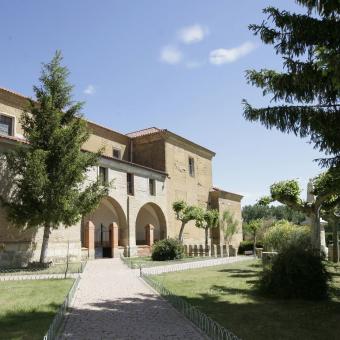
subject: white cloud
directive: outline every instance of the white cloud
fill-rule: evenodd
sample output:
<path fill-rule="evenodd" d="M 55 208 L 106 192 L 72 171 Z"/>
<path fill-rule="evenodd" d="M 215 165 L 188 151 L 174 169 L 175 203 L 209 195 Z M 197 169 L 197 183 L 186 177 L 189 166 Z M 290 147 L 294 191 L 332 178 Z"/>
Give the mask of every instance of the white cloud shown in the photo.
<path fill-rule="evenodd" d="M 185 27 L 180 30 L 179 30 L 177 35 L 179 40 L 183 43 L 188 44 L 196 43 L 201 41 L 208 35 L 209 31 L 207 27 L 204 27 L 200 25 L 197 24 L 195 25 Z"/>
<path fill-rule="evenodd" d="M 180 50 L 175 46 L 171 45 L 166 45 L 168 46 L 164 46 L 161 50 L 160 57 L 161 61 L 162 61 L 169 64 L 175 64 L 179 63 L 182 59 L 182 54 Z"/>
<path fill-rule="evenodd" d="M 91 85 L 88 85 L 84 91 L 84 94 L 89 95 L 93 95 L 95 92 L 95 88 L 94 86 L 90 84 Z"/>
<path fill-rule="evenodd" d="M 215 65 L 219 65 L 227 63 L 231 63 L 248 54 L 256 48 L 256 45 L 250 42 L 246 42 L 241 45 L 237 47 L 228 49 L 222 49 L 224 48 L 214 50 L 210 52 L 210 57 L 209 55 L 210 63 Z"/>

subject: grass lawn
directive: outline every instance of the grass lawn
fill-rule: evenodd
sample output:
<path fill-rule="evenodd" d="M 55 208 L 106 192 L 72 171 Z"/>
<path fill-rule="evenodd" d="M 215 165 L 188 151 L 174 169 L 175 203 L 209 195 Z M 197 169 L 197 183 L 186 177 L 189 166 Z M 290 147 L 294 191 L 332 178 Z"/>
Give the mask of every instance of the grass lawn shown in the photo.
<path fill-rule="evenodd" d="M 37 339 L 41 340 L 48 328 L 55 314 L 59 307 L 63 302 L 74 280 L 68 279 L 64 280 L 42 280 L 8 281 L 0 282 L 0 339 L 28 339 L 30 340 Z"/>
<path fill-rule="evenodd" d="M 139 268 L 140 264 L 142 267 L 150 267 L 166 265 L 190 262 L 199 261 L 211 259 L 215 259 L 215 257 L 185 257 L 182 259 L 177 260 L 161 261 L 153 261 L 150 256 L 145 256 L 147 257 L 136 257 L 126 258 L 128 262 L 130 262 L 132 267 L 137 268 Z"/>
<path fill-rule="evenodd" d="M 41 274 L 61 274 L 65 273 L 66 269 L 66 264 L 55 264 L 45 269 L 31 268 L 0 268 L 0 275 L 20 275 Z M 74 262 L 76 263 L 69 263 L 67 270 L 68 273 L 77 273 L 82 271 L 82 266 L 84 266 L 84 263 L 78 262 Z"/>
<path fill-rule="evenodd" d="M 333 270 L 333 280 L 332 298 L 328 301 L 305 301 L 295 300 L 291 301 L 270 299 L 258 296 L 252 288 L 257 279 L 261 264 L 255 260 L 245 262 L 164 274 L 153 277 L 176 294 L 182 297 L 241 338 L 245 340 L 264 339 L 309 339 L 340 339 L 340 269 L 337 271 Z"/>

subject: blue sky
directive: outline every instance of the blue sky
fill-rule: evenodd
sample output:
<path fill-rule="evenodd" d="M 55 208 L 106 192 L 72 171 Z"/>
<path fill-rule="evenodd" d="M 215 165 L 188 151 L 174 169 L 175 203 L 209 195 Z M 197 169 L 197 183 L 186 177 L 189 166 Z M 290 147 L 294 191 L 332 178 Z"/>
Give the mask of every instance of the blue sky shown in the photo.
<path fill-rule="evenodd" d="M 265 46 L 246 27 L 251 23 L 260 23 L 263 18 L 262 9 L 271 4 L 283 9 L 300 10 L 293 0 L 284 1 L 244 0 L 235 1 L 227 0 L 201 1 L 195 0 L 109 0 L 93 1 L 80 0 L 64 1 L 38 0 L 32 1 L 2 0 L 0 7 L 0 44 L 1 48 L 0 85 L 26 95 L 32 95 L 32 85 L 37 83 L 42 62 L 49 61 L 57 48 L 62 50 L 65 63 L 71 71 L 70 81 L 75 85 L 75 99 L 86 101 L 84 112 L 87 118 L 124 133 L 152 126 L 168 129 L 216 152 L 213 164 L 214 184 L 226 190 L 246 195 L 242 204 L 253 203 L 262 195 L 267 193 L 270 185 L 277 180 L 298 178 L 304 187 L 308 179 L 321 171 L 313 159 L 321 156 L 308 142 L 291 135 L 285 135 L 275 130 L 268 131 L 263 126 L 245 121 L 242 115 L 241 99 L 245 98 L 253 105 L 268 105 L 270 98 L 262 98 L 261 91 L 247 84 L 244 75 L 246 69 L 274 68 L 281 69 L 281 60 L 270 47 Z"/>

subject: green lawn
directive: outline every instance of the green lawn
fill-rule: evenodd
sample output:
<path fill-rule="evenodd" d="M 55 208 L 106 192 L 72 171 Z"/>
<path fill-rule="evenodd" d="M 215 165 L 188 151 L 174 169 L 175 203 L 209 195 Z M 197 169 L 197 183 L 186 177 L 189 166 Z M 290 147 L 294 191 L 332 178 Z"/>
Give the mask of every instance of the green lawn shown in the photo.
<path fill-rule="evenodd" d="M 244 340 L 265 339 L 299 339 L 303 340 L 318 339 L 340 339 L 340 270 L 333 272 L 334 283 L 333 281 L 332 298 L 328 301 L 319 302 L 307 301 L 294 301 L 276 300 L 258 296 L 252 288 L 257 279 L 260 268 L 259 262 L 253 260 L 245 262 L 164 274 L 153 277 L 170 290 L 176 294 L 182 297 Z"/>
<path fill-rule="evenodd" d="M 67 264 L 66 266 L 65 262 L 64 264 L 55 264 L 49 267 L 44 269 L 32 268 L 0 268 L 0 275 L 19 275 L 42 274 L 61 274 L 65 273 Z M 85 263 L 77 262 L 73 263 L 69 263 L 67 270 L 68 273 L 76 273 L 81 272 L 83 267 Z"/>
<path fill-rule="evenodd" d="M 59 307 L 63 302 L 74 280 L 69 279 L 65 280 L 42 280 L 8 281 L 0 282 L 0 339 L 26 339 L 32 340 L 37 339 L 41 340 L 48 328 L 55 314 Z"/>
<path fill-rule="evenodd" d="M 214 259 L 214 257 L 185 257 L 182 259 L 177 260 L 161 261 L 153 261 L 150 256 L 146 256 L 148 257 L 136 257 L 126 258 L 127 262 L 131 263 L 130 264 L 130 267 L 133 266 L 133 268 L 139 268 L 140 266 L 145 267 L 149 267 L 160 266 L 165 265 L 182 263 L 189 262 L 206 260 L 210 259 Z"/>

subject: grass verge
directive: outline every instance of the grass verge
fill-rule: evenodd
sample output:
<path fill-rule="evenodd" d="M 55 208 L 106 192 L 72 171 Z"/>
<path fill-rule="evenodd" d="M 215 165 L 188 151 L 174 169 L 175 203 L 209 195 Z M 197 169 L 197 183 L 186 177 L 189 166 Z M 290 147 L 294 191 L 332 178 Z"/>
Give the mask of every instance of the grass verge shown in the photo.
<path fill-rule="evenodd" d="M 332 268 L 333 278 L 332 298 L 327 301 L 278 300 L 259 296 L 254 288 L 261 266 L 256 260 L 245 262 L 185 271 L 168 273 L 153 277 L 153 279 L 160 281 L 165 287 L 177 295 L 183 298 L 216 321 L 243 339 L 339 339 L 340 329 L 340 272 Z"/>
<path fill-rule="evenodd" d="M 75 263 L 69 263 L 68 268 L 66 263 L 60 264 L 55 264 L 47 268 L 42 269 L 38 268 L 0 268 L 0 276 L 3 275 L 28 275 L 51 274 L 64 274 L 67 269 L 67 273 L 77 273 L 82 272 L 85 263 L 77 262 Z"/>
<path fill-rule="evenodd" d="M 177 260 L 161 261 L 153 261 L 150 256 L 146 256 L 148 257 L 136 257 L 126 258 L 127 262 L 131 263 L 130 264 L 130 267 L 137 268 L 141 266 L 144 268 L 147 267 L 153 267 L 166 265 L 175 264 L 181 263 L 194 262 L 212 259 L 215 259 L 215 257 L 185 257 L 181 259 Z"/>
<path fill-rule="evenodd" d="M 0 339 L 37 339 L 41 340 L 53 319 L 59 307 L 63 302 L 68 292 L 72 285 L 74 280 L 70 279 L 64 280 L 42 280 L 8 281 L 0 282 Z"/>

